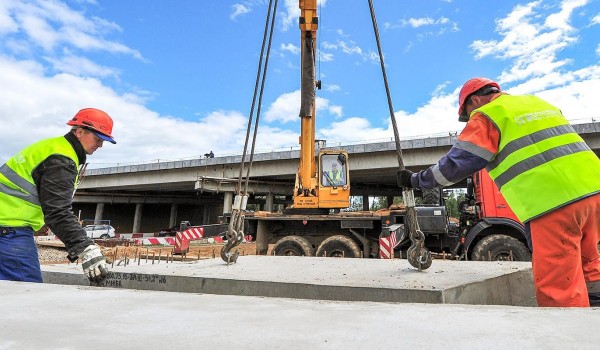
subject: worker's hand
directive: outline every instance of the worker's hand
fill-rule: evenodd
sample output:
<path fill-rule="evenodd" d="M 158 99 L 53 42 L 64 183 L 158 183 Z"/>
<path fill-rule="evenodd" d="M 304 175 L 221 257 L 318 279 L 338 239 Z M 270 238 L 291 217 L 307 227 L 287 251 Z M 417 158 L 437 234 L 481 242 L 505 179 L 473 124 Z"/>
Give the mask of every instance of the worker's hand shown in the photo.
<path fill-rule="evenodd" d="M 397 173 L 397 178 L 398 186 L 402 188 L 412 188 L 411 179 L 413 172 L 405 169 L 403 170 L 398 170 Z"/>
<path fill-rule="evenodd" d="M 87 276 L 91 283 L 99 284 L 101 282 L 107 277 L 108 271 L 106 260 L 99 247 L 95 245 L 89 245 L 79 256 L 82 260 L 82 265 L 85 275 Z"/>

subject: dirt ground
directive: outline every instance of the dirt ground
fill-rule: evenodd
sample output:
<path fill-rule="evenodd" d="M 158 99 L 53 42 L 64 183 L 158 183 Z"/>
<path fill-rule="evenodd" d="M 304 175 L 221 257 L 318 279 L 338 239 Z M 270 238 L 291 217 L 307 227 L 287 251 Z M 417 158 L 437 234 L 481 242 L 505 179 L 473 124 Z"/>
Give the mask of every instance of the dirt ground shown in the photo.
<path fill-rule="evenodd" d="M 194 260 L 216 258 L 220 257 L 221 248 L 225 244 L 211 244 L 191 245 L 189 251 L 184 255 L 173 254 L 173 247 L 167 246 L 137 246 L 125 243 L 111 247 L 103 246 L 105 242 L 98 241 L 97 244 L 101 246 L 108 263 L 122 264 L 126 256 L 129 264 L 138 259 L 147 260 L 155 259 L 179 261 L 183 260 L 187 261 Z M 47 246 L 39 244 L 38 249 L 41 264 L 45 264 L 68 263 L 65 249 L 61 247 L 51 246 Z M 256 247 L 254 242 L 240 244 L 233 251 L 239 250 L 240 256 L 256 254 Z M 271 254 L 271 246 L 268 253 Z M 113 245 L 109 243 L 106 245 Z"/>

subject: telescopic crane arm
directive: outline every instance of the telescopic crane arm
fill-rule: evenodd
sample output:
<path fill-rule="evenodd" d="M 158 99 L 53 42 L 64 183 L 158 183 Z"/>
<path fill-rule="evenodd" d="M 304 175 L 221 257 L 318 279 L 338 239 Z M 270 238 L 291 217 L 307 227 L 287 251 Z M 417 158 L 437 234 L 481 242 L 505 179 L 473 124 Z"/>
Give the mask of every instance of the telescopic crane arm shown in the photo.
<path fill-rule="evenodd" d="M 300 153 L 300 161 L 295 192 L 295 196 L 300 197 L 314 197 L 315 201 L 317 196 L 316 187 L 316 164 L 314 154 L 316 109 L 315 104 L 316 87 L 315 68 L 316 59 L 315 44 L 318 25 L 318 20 L 316 4 L 317 0 L 300 0 L 299 4 L 301 12 L 299 20 L 301 35 L 301 101 L 299 116 L 301 118 Z M 304 198 L 303 203 L 309 198 Z"/>
<path fill-rule="evenodd" d="M 301 35 L 301 96 L 299 116 L 301 120 L 301 132 L 299 140 L 300 148 L 300 161 L 294 191 L 294 209 L 321 209 L 325 210 L 339 208 L 347 208 L 349 204 L 350 183 L 348 177 L 348 169 L 346 162 L 348 157 L 347 152 L 340 150 L 319 150 L 319 154 L 315 158 L 316 90 L 320 85 L 316 78 L 316 39 L 319 20 L 317 14 L 317 0 L 299 0 L 300 15 L 299 24 Z M 330 177 L 329 172 L 342 172 L 340 174 L 333 175 L 344 180 L 334 184 L 326 179 Z"/>

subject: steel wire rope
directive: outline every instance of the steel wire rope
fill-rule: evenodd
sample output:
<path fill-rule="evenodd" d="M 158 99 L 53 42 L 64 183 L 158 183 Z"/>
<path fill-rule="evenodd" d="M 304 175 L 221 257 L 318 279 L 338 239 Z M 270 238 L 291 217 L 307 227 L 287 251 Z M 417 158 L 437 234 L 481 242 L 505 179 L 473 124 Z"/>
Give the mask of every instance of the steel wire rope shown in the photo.
<path fill-rule="evenodd" d="M 260 55 L 251 108 L 249 115 L 244 148 L 240 163 L 240 169 L 236 191 L 237 191 L 236 199 L 232 209 L 230 222 L 229 222 L 227 234 L 228 238 L 227 242 L 221 249 L 221 257 L 227 264 L 236 262 L 239 255 L 239 250 L 232 254 L 230 251 L 244 240 L 243 233 L 245 204 L 245 200 L 247 200 L 249 176 L 252 165 L 261 107 L 265 81 L 272 40 L 275 17 L 278 0 L 270 0 L 268 8 Z M 249 139 L 254 113 L 254 108 L 258 102 L 257 112 L 255 122 L 251 149 L 249 157 L 246 180 L 244 184 L 244 198 L 242 198 L 242 179 L 248 146 Z M 267 40 L 267 32 L 269 32 L 267 52 L 265 57 L 265 47 Z M 258 86 L 261 80 L 260 89 L 260 93 L 257 102 Z M 265 58 L 264 63 L 264 71 L 263 68 L 263 58 Z"/>
<path fill-rule="evenodd" d="M 249 180 L 250 175 L 250 171 L 252 166 L 256 140 L 260 117 L 260 114 L 262 106 L 262 101 L 268 66 L 269 61 L 272 42 L 273 33 L 275 22 L 278 0 L 275 0 L 271 21 L 269 36 L 265 60 L 261 83 L 256 116 L 251 150 L 249 160 L 249 165 L 247 171 L 244 192 L 247 196 L 247 191 Z M 264 42 L 263 47 L 264 49 Z"/>
<path fill-rule="evenodd" d="M 429 251 L 424 247 L 425 236 L 420 230 L 417 219 L 414 198 L 414 194 L 412 189 L 408 190 L 403 189 L 403 199 L 407 208 L 406 212 L 406 216 L 409 234 L 412 244 L 408 251 L 408 260 L 410 264 L 420 270 L 429 268 L 432 262 L 431 255 Z M 386 92 L 389 111 L 394 133 L 398 161 L 400 170 L 404 170 L 405 168 L 400 140 L 387 77 L 381 45 L 375 12 L 372 0 L 368 0 L 373 27 L 378 50 L 380 64 Z"/>
<path fill-rule="evenodd" d="M 253 116 L 257 98 L 259 82 L 264 75 L 262 71 L 263 67 L 263 62 L 265 47 L 267 40 L 267 33 L 269 30 L 269 24 L 271 16 L 275 17 L 275 11 L 272 12 L 273 2 L 274 0 L 270 0 L 269 2 L 263 35 L 263 38 L 257 71 L 253 95 L 250 112 L 248 117 L 248 121 L 246 135 L 243 152 L 240 163 L 240 167 L 237 186 L 236 190 L 238 194 L 242 194 L 242 180 L 244 169 L 244 164 L 245 162 L 250 134 L 252 127 Z M 254 140 L 256 136 L 256 128 L 255 126 L 254 135 Z M 278 0 L 275 0 L 275 8 L 276 7 Z M 264 85 L 264 78 L 263 83 Z"/>

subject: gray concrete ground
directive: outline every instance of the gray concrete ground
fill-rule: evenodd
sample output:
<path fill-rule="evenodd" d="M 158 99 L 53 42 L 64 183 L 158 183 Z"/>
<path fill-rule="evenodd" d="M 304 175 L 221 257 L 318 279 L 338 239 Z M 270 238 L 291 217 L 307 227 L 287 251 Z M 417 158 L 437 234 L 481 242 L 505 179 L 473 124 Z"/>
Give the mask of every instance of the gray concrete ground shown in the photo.
<path fill-rule="evenodd" d="M 596 309 L 554 309 L 508 306 L 444 305 L 329 301 L 181 293 L 0 281 L 0 349 L 232 349 L 433 349 L 597 349 L 600 339 L 597 329 L 600 322 L 600 312 Z"/>
<path fill-rule="evenodd" d="M 113 266 L 104 286 L 121 288 L 230 295 L 277 297 L 325 300 L 389 302 L 512 305 L 535 305 L 535 300 L 530 263 L 506 262 L 468 262 L 444 260 L 436 260 L 429 269 L 419 272 L 405 260 L 310 258 L 305 257 L 245 256 L 238 258 L 238 263 L 227 265 L 219 258 L 189 262 L 151 263 L 143 259 L 141 263 L 130 261 L 129 266 Z M 88 285 L 79 265 L 48 265 L 43 267 L 44 282 L 50 283 Z"/>

